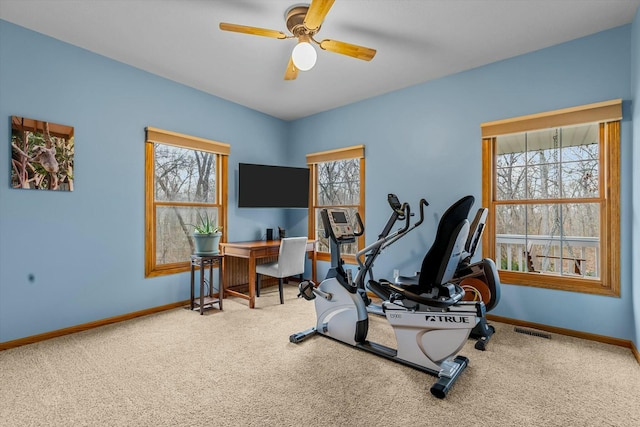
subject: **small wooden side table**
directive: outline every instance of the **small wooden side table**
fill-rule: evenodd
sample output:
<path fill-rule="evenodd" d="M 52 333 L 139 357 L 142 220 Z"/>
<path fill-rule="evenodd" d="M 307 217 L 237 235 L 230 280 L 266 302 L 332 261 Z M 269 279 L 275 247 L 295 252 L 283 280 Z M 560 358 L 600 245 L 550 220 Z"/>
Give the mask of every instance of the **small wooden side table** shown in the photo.
<path fill-rule="evenodd" d="M 205 305 L 212 308 L 214 304 L 218 304 L 221 311 L 223 308 L 224 288 L 223 279 L 223 261 L 224 255 L 220 254 L 216 255 L 197 255 L 195 254 L 191 256 L 191 288 L 190 309 L 199 308 L 200 314 L 204 314 Z M 218 266 L 218 282 L 219 286 L 217 298 L 213 290 L 213 267 Z M 199 280 L 200 284 L 200 291 L 198 300 L 195 297 L 195 268 L 199 266 L 200 274 Z M 205 295 L 205 283 L 208 284 L 209 290 L 208 295 Z M 208 269 L 208 279 L 204 278 Z"/>

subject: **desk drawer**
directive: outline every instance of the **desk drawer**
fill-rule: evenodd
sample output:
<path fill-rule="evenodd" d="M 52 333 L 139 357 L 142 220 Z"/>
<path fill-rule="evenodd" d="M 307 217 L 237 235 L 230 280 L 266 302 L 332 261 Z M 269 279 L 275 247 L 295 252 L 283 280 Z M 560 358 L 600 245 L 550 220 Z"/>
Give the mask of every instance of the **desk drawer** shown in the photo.
<path fill-rule="evenodd" d="M 271 247 L 269 248 L 263 248 L 252 250 L 252 255 L 253 253 L 255 258 L 262 258 L 267 257 L 278 256 L 279 254 L 279 247 Z"/>

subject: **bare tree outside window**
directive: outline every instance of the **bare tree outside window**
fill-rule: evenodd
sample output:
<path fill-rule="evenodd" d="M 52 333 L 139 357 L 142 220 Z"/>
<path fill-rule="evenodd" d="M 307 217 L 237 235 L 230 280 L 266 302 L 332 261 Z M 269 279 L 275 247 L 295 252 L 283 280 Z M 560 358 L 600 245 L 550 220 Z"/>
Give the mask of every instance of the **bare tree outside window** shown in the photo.
<path fill-rule="evenodd" d="M 358 205 L 360 201 L 360 164 L 359 159 L 349 159 L 320 163 L 318 166 L 318 205 L 327 206 L 339 206 Z"/>
<path fill-rule="evenodd" d="M 315 236 L 316 243 L 317 259 L 323 261 L 330 261 L 330 248 L 328 239 L 324 237 L 324 231 L 320 213 L 321 209 L 332 208 L 345 209 L 354 227 L 357 213 L 365 220 L 365 211 L 364 196 L 365 188 L 364 175 L 365 169 L 364 144 L 325 151 L 307 154 L 306 159 L 311 172 L 312 198 L 312 206 L 309 213 L 309 236 Z M 364 234 L 357 238 L 355 243 L 342 245 L 342 259 L 349 264 L 356 264 L 355 253 L 366 244 Z"/>
<path fill-rule="evenodd" d="M 329 244 L 328 239 L 324 237 L 324 231 L 322 222 L 320 218 L 320 210 L 324 208 L 340 207 L 346 208 L 350 219 L 354 222 L 360 201 L 360 158 L 349 159 L 326 162 L 317 164 L 317 201 L 315 213 L 317 228 L 316 234 L 318 242 L 317 251 L 322 252 L 329 252 Z M 344 254 L 354 255 L 359 248 L 356 242 L 349 244 L 343 245 L 342 249 Z"/>
<path fill-rule="evenodd" d="M 593 123 L 501 136 L 496 137 L 496 207 L 495 211 L 496 235 L 495 245 L 496 259 L 502 270 L 544 273 L 600 279 L 600 255 L 602 251 L 600 243 L 600 194 L 599 123 Z"/>
<path fill-rule="evenodd" d="M 502 283 L 616 297 L 620 297 L 620 184 L 622 99 L 615 99 L 589 104 L 482 123 L 482 175 L 483 203 L 489 211 L 482 244 L 483 255 L 496 260 Z"/>
<path fill-rule="evenodd" d="M 190 257 L 195 251 L 193 234 L 202 217 L 216 222 L 212 226 L 222 228 L 226 225 L 227 213 L 226 209 L 228 188 L 227 175 L 230 145 L 221 142 L 152 127 L 146 127 L 145 150 L 145 278 L 190 271 Z M 224 233 L 220 240 L 226 242 Z"/>
<path fill-rule="evenodd" d="M 160 144 L 154 144 L 155 169 L 154 184 L 156 228 L 156 239 L 155 260 L 157 265 L 182 262 L 189 259 L 190 254 L 194 253 L 193 224 L 197 223 L 198 213 L 202 214 L 206 213 L 217 220 L 218 214 L 216 179 L 217 154 Z"/>

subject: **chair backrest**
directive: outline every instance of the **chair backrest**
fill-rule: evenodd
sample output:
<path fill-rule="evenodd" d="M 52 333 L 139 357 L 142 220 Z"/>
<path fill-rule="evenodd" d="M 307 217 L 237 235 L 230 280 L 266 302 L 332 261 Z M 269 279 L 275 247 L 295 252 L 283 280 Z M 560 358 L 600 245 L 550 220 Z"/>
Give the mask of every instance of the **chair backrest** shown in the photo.
<path fill-rule="evenodd" d="M 461 254 L 457 254 L 458 260 L 451 258 L 459 248 L 460 253 L 464 248 L 469 230 L 467 217 L 475 200 L 473 196 L 469 195 L 462 198 L 449 207 L 440 220 L 434 242 L 425 256 L 421 267 L 418 286 L 421 292 L 429 292 L 435 286 L 442 285 L 452 278 Z"/>
<path fill-rule="evenodd" d="M 305 269 L 305 258 L 307 242 L 308 241 L 307 237 L 290 237 L 288 238 L 283 238 L 281 241 L 278 260 L 278 267 L 279 277 L 285 277 L 303 274 Z"/>

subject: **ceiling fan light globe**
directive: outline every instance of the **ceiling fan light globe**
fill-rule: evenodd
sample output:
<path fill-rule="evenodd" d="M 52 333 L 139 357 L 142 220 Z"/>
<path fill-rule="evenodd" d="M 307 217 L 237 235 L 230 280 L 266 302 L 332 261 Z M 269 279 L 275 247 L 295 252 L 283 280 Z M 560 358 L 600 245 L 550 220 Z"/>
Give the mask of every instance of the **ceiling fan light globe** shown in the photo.
<path fill-rule="evenodd" d="M 303 71 L 307 71 L 311 69 L 315 65 L 317 57 L 317 52 L 310 43 L 306 42 L 299 42 L 294 48 L 292 54 L 292 59 L 294 64 L 299 70 Z"/>

